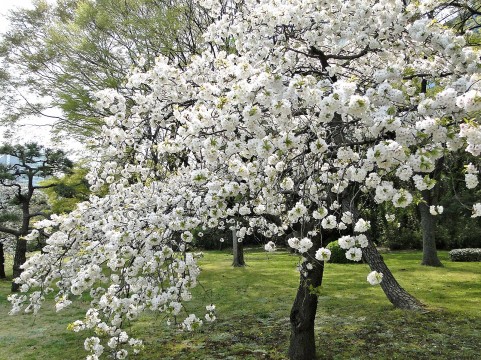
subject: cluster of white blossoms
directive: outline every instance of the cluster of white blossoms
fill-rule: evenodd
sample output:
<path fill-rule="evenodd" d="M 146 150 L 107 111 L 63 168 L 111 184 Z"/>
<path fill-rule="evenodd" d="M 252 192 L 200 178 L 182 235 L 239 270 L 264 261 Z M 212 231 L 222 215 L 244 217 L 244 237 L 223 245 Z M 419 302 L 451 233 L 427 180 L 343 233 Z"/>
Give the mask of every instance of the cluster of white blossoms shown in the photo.
<path fill-rule="evenodd" d="M 474 164 L 470 163 L 465 166 L 465 180 L 466 186 L 468 189 L 472 189 L 476 188 L 479 182 L 478 176 L 479 172 L 478 168 L 474 165 Z M 473 217 L 476 217 L 478 212 L 476 210 L 476 206 L 474 206 L 473 209 Z M 479 138 L 480 140 L 481 142 L 481 138 Z"/>
<path fill-rule="evenodd" d="M 444 210 L 443 206 L 437 205 L 438 206 L 431 205 L 429 208 L 430 214 L 433 215 L 433 216 L 442 214 Z"/>
<path fill-rule="evenodd" d="M 264 247 L 267 252 L 274 252 L 276 250 L 276 246 L 274 242 L 273 241 L 269 241 Z"/>
<path fill-rule="evenodd" d="M 329 261 L 329 260 L 331 256 L 331 252 L 329 249 L 321 247 L 321 248 L 318 249 L 315 254 L 315 259 L 319 260 L 320 261 Z"/>
<path fill-rule="evenodd" d="M 354 227 L 354 232 L 363 233 L 369 230 L 370 226 L 370 222 L 363 219 L 359 219 L 356 223 Z"/>
<path fill-rule="evenodd" d="M 135 70 L 126 83 L 132 94 L 128 100 L 113 90 L 100 92 L 99 105 L 113 113 L 105 122 L 102 138 L 98 140 L 99 158 L 92 163 L 88 179 L 94 191 L 108 188 L 107 196 L 93 196 L 69 215 L 56 218 L 47 225 L 55 230 L 43 252 L 28 261 L 18 282 L 29 295 L 12 296 L 13 311 L 37 311 L 43 300 L 43 292 L 57 292 L 58 308 L 66 307 L 74 295 L 88 293 L 92 298 L 92 311 L 72 328 L 104 335 L 85 342 L 91 358 L 107 352 L 118 359 L 141 346 L 138 340 L 116 341 L 127 324 L 145 310 L 161 312 L 169 318 L 180 315 L 200 272 L 191 244 L 197 231 L 235 226 L 239 240 L 255 231 L 271 239 L 265 250 L 273 251 L 276 240 L 299 228 L 299 238 L 289 238 L 289 245 L 309 260 L 302 271 L 308 277 L 315 261 L 327 261 L 330 253 L 321 247 L 323 233 L 336 234 L 349 259 L 360 261 L 370 223 L 359 217 L 352 224 L 359 194 L 371 194 L 376 203 L 404 207 L 412 204 L 414 193 L 435 187 L 433 172 L 438 161 L 446 154 L 461 154 L 475 164 L 481 151 L 481 131 L 476 118 L 481 90 L 479 53 L 453 32 L 425 15 L 436 1 L 405 4 L 400 0 L 267 1 L 235 0 L 222 7 L 209 0 L 212 18 L 218 19 L 203 35 L 208 46 L 184 67 L 159 56 L 155 66 L 147 71 Z M 196 315 L 188 315 L 182 325 L 189 331 L 202 323 Z M 434 84 L 440 91 L 424 92 L 421 80 Z M 481 216 L 481 204 L 474 204 L 472 216 Z M 379 283 L 383 274 L 373 274 L 367 281 Z M 206 320 L 214 318 L 208 308 Z M 469 187 L 476 182 L 469 176 Z"/>
<path fill-rule="evenodd" d="M 341 248 L 346 250 L 346 258 L 350 260 L 358 262 L 362 259 L 362 248 L 368 247 L 368 239 L 365 234 L 360 234 L 356 236 L 347 235 L 343 236 L 338 239 L 338 244 Z"/>
<path fill-rule="evenodd" d="M 301 254 L 305 253 L 313 246 L 313 242 L 309 238 L 305 237 L 306 238 L 299 239 L 295 237 L 293 237 L 288 239 L 288 243 L 291 248 L 295 249 L 301 253 Z"/>
<path fill-rule="evenodd" d="M 471 217 L 480 217 L 481 215 L 481 203 L 475 203 L 473 206 L 473 212 Z"/>
<path fill-rule="evenodd" d="M 376 271 L 373 271 L 369 273 L 367 277 L 367 281 L 372 285 L 376 285 L 381 283 L 383 276 L 383 274 Z"/>

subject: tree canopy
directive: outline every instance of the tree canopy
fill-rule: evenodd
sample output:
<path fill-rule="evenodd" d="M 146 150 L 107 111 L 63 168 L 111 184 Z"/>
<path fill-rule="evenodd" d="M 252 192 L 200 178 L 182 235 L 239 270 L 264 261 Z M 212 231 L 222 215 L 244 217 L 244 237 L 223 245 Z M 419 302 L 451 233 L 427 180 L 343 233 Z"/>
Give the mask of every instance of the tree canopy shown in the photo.
<path fill-rule="evenodd" d="M 105 118 L 103 137 L 97 144 L 99 161 L 93 164 L 88 177 L 94 191 L 109 185 L 109 193 L 102 198 L 93 196 L 70 214 L 44 223 L 52 232 L 44 253 L 29 260 L 19 281 L 30 296 L 12 296 L 13 311 L 38 311 L 42 301 L 40 288 L 51 291 L 57 284 L 57 309 L 70 305 L 72 297 L 88 292 L 94 298 L 85 318 L 71 324 L 73 331 L 90 330 L 85 346 L 91 360 L 107 352 L 120 359 L 141 349 L 141 340 L 130 338 L 123 328 L 145 310 L 163 312 L 171 319 L 179 315 L 200 272 L 191 243 L 197 230 L 204 228 L 231 228 L 240 239 L 255 231 L 272 240 L 265 249 L 274 251 L 277 239 L 288 233 L 300 234 L 289 239 L 289 246 L 299 253 L 300 286 L 291 315 L 290 359 L 308 359 L 314 352 L 313 324 L 317 302 L 316 288 L 321 284 L 324 262 L 330 258 L 326 244 L 335 238 L 351 260 L 359 261 L 370 246 L 368 235 L 371 223 L 360 213 L 367 199 L 401 209 L 423 201 L 421 192 L 434 187 L 436 162 L 447 154 L 462 155 L 467 173 L 478 179 L 481 134 L 478 115 L 481 108 L 480 67 L 479 52 L 461 36 L 431 15 L 440 3 L 432 1 L 406 3 L 397 0 L 277 1 L 248 1 L 202 2 L 216 22 L 202 34 L 207 46 L 186 63 L 177 58 L 160 56 L 151 68 L 134 70 L 125 85 L 130 95 L 110 88 L 99 93 L 99 106 L 112 114 Z M 376 285 L 384 279 L 381 268 L 374 262 L 367 281 Z M 190 330 L 200 325 L 203 319 L 187 313 L 181 326 Z M 214 319 L 214 306 L 207 305 L 204 322 Z M 472 217 L 481 216 L 481 203 L 473 204 Z M 426 91 L 435 82 L 437 91 Z M 246 219 L 240 226 L 234 219 Z M 307 301 L 313 306 L 301 308 Z"/>

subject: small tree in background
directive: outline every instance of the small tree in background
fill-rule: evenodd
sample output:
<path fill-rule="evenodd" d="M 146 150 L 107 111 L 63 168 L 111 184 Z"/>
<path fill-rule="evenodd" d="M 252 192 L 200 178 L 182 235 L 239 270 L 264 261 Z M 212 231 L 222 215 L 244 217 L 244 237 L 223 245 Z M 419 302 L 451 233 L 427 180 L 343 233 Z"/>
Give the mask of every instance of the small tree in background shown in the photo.
<path fill-rule="evenodd" d="M 4 226 L 0 224 L 0 232 L 11 235 L 15 238 L 15 247 L 13 267 L 13 279 L 17 278 L 22 272 L 21 266 L 26 262 L 27 242 L 23 237 L 27 235 L 31 229 L 31 221 L 36 217 L 48 217 L 47 213 L 43 211 L 32 211 L 32 202 L 35 194 L 38 190 L 55 187 L 56 183 L 45 185 L 38 184 L 39 179 L 48 177 L 58 174 L 69 172 L 74 164 L 68 159 L 63 151 L 46 148 L 35 143 L 29 143 L 24 145 L 4 145 L 0 147 L 0 154 L 10 157 L 10 161 L 6 161 L 0 165 L 0 186 L 9 189 L 12 203 L 19 209 L 18 217 L 20 221 L 18 223 L 12 222 L 10 227 L 8 224 Z M 12 292 L 18 291 L 19 287 L 18 283 L 12 282 Z"/>
<path fill-rule="evenodd" d="M 41 182 L 41 185 L 46 187 L 42 191 L 47 195 L 51 214 L 61 214 L 68 213 L 74 210 L 77 204 L 82 201 L 88 200 L 89 194 L 90 194 L 89 185 L 85 177 L 89 171 L 83 167 L 73 167 L 70 172 L 60 177 L 52 177 Z M 51 188 L 50 185 L 54 185 Z"/>

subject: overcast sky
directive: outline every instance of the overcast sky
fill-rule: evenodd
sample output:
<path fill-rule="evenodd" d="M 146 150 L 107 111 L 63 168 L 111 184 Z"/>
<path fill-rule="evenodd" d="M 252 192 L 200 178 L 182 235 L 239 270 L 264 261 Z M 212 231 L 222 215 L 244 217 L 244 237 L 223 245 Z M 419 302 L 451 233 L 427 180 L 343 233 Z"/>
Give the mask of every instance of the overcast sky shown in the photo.
<path fill-rule="evenodd" d="M 18 8 L 32 7 L 32 1 L 30 0 L 0 0 L 0 32 L 4 32 L 6 30 L 7 26 L 7 22 L 5 18 L 5 16 L 8 12 L 8 11 L 13 9 Z"/>

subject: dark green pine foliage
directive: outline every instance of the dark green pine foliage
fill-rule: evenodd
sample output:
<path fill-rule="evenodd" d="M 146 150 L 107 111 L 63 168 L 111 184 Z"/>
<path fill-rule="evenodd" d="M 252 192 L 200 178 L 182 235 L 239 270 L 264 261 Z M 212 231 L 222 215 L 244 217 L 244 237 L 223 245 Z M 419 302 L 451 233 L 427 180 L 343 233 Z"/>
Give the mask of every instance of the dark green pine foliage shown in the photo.
<path fill-rule="evenodd" d="M 40 217 L 48 217 L 47 213 L 43 211 L 32 211 L 32 204 L 35 193 L 42 189 L 53 188 L 58 184 L 54 182 L 44 186 L 37 181 L 41 178 L 45 178 L 62 173 L 68 173 L 74 164 L 67 157 L 63 151 L 44 147 L 35 143 L 29 143 L 24 145 L 6 145 L 0 146 L 0 155 L 2 155 L 3 160 L 0 166 L 0 186 L 9 190 L 13 193 L 12 200 L 13 204 L 20 210 L 20 221 L 14 222 L 14 226 L 8 226 L 0 225 L 0 232 L 15 237 L 15 251 L 13 269 L 13 278 L 18 277 L 22 271 L 21 266 L 26 260 L 27 246 L 27 242 L 23 237 L 27 235 L 31 229 L 32 219 Z M 18 284 L 12 282 L 12 291 L 18 291 Z M 9 214 L 2 215 L 8 218 Z"/>

